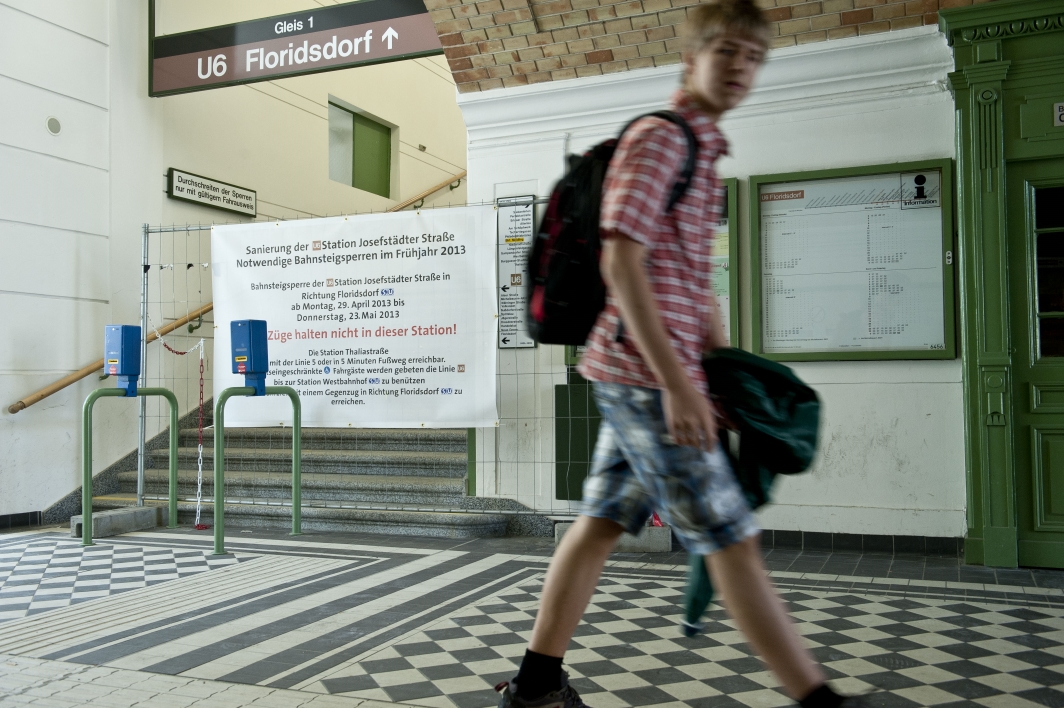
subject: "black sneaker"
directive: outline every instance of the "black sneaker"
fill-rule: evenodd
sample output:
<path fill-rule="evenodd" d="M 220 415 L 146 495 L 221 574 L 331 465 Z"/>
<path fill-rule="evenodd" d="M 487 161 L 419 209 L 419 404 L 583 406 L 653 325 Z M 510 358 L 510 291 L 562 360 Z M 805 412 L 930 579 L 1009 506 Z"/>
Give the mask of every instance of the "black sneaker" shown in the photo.
<path fill-rule="evenodd" d="M 530 701 L 522 699 L 516 695 L 516 684 L 512 681 L 502 682 L 495 686 L 496 692 L 502 692 L 498 708 L 589 708 L 582 700 L 575 689 L 569 684 L 567 672 L 562 671 L 562 688 L 557 691 L 550 692 L 540 697 Z M 859 705 L 854 708 L 864 708 Z"/>

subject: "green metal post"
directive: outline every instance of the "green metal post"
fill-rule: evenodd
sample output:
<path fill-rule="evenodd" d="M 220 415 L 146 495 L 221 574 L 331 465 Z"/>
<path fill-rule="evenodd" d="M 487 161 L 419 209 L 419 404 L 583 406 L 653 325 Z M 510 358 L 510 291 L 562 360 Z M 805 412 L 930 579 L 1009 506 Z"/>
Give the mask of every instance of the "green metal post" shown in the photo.
<path fill-rule="evenodd" d="M 223 390 L 216 398 L 214 417 L 214 550 L 213 555 L 225 555 L 224 544 L 224 405 L 231 396 L 255 396 L 254 387 L 232 387 Z M 266 395 L 287 395 L 293 403 L 293 504 L 292 535 L 301 534 L 301 405 L 298 394 L 293 388 L 286 386 L 269 386 L 265 388 Z"/>
<path fill-rule="evenodd" d="M 177 398 L 174 393 L 167 389 L 146 387 L 137 389 L 137 396 L 162 396 L 168 401 L 170 409 L 169 462 L 168 503 L 168 528 L 177 528 L 177 496 L 178 478 L 179 410 Z"/>
<path fill-rule="evenodd" d="M 93 390 L 86 399 L 83 406 L 83 480 L 82 501 L 83 511 L 82 546 L 93 546 L 92 537 L 92 412 L 96 400 L 102 397 L 125 397 L 125 392 L 117 387 Z M 137 388 L 137 397 L 161 396 L 167 399 L 170 407 L 169 478 L 169 511 L 168 528 L 177 528 L 177 477 L 178 455 L 178 402 L 175 395 L 166 388 Z"/>
<path fill-rule="evenodd" d="M 83 405 L 83 477 L 82 500 L 83 513 L 82 532 L 82 546 L 92 546 L 92 483 L 92 411 L 95 401 L 101 397 L 114 396 L 125 396 L 125 391 L 115 388 L 106 388 L 92 391 L 86 399 Z"/>
<path fill-rule="evenodd" d="M 251 387 L 232 387 L 223 390 L 216 398 L 214 416 L 214 455 L 213 459 L 214 475 L 214 555 L 225 555 L 224 544 L 224 409 L 226 401 L 232 396 L 237 395 L 250 396 L 255 394 L 255 389 Z"/>
<path fill-rule="evenodd" d="M 467 467 L 466 490 L 467 496 L 476 497 L 476 428 L 467 428 Z"/>
<path fill-rule="evenodd" d="M 286 386 L 266 386 L 265 391 L 266 395 L 286 395 L 290 398 L 293 408 L 293 450 L 292 473 L 292 528 L 291 535 L 301 535 L 301 404 L 298 394 L 293 388 Z"/>

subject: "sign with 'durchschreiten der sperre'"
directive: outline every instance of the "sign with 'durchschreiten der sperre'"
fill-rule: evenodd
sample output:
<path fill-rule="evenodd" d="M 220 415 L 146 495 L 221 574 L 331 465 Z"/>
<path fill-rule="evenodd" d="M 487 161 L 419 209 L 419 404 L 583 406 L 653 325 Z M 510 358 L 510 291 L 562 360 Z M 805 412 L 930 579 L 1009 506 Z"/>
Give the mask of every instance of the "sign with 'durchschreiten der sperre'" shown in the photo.
<path fill-rule="evenodd" d="M 257 216 L 257 195 L 256 191 L 171 168 L 167 172 L 167 194 L 172 198 L 212 207 L 253 217 Z"/>
<path fill-rule="evenodd" d="M 150 95 L 160 96 L 384 62 L 443 53 L 433 22 L 422 0 L 363 0 L 355 2 L 212 28 L 156 37 L 152 43 Z"/>
<path fill-rule="evenodd" d="M 230 350 L 230 320 L 259 319 L 267 321 L 270 370 L 266 384 L 293 386 L 300 394 L 304 427 L 480 427 L 496 425 L 496 339 L 498 328 L 495 289 L 495 217 L 490 205 L 281 222 L 258 222 L 212 228 L 212 260 L 216 357 Z M 231 399 L 227 407 L 226 424 L 237 426 L 273 426 L 291 419 L 283 396 L 255 400 Z M 215 390 L 243 385 L 242 377 L 223 366 L 215 367 Z"/>

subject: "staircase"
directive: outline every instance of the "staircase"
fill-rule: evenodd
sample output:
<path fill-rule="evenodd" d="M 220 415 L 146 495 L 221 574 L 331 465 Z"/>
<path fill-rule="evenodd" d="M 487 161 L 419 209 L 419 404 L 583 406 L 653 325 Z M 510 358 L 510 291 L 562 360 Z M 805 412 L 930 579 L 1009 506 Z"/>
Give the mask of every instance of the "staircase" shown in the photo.
<path fill-rule="evenodd" d="M 302 528 L 306 531 L 338 531 L 459 538 L 554 534 L 551 520 L 530 514 L 527 508 L 513 500 L 466 497 L 467 458 L 467 430 L 303 428 L 302 433 Z M 225 444 L 225 526 L 291 529 L 291 428 L 227 428 Z M 197 471 L 197 428 L 184 428 L 180 433 L 178 484 L 178 523 L 194 524 Z M 154 438 L 146 456 L 145 503 L 166 504 L 168 489 L 168 452 L 165 434 Z M 135 505 L 137 471 L 118 471 L 116 493 L 93 496 L 94 511 Z M 203 499 L 213 498 L 213 428 L 204 429 Z M 213 525 L 213 504 L 203 501 L 201 523 Z"/>

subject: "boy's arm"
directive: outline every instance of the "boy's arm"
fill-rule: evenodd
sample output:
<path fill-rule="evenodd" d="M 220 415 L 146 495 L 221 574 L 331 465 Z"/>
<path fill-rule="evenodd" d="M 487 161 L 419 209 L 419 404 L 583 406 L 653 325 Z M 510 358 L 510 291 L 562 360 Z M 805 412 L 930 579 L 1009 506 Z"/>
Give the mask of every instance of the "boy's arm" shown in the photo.
<path fill-rule="evenodd" d="M 601 263 L 603 278 L 616 300 L 624 326 L 663 389 L 663 407 L 667 429 L 677 444 L 712 449 L 716 442 L 716 422 L 708 400 L 691 382 L 672 347 L 645 270 L 645 247 L 615 231 L 610 237 L 604 239 Z M 722 335 L 718 320 L 716 331 Z"/>

